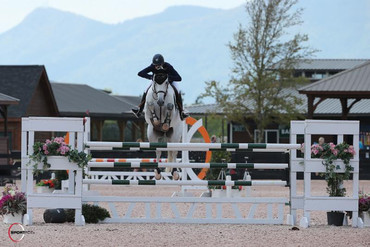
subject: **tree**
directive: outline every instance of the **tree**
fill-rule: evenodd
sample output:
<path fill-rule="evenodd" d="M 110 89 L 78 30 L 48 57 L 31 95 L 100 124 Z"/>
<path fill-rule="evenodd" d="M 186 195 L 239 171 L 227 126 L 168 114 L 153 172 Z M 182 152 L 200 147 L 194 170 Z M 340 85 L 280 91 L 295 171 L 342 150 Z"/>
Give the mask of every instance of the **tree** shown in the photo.
<path fill-rule="evenodd" d="M 293 9 L 298 0 L 252 0 L 246 3 L 246 7 L 249 23 L 248 27 L 239 26 L 238 30 L 234 35 L 234 42 L 228 44 L 234 64 L 230 81 L 226 87 L 215 81 L 206 82 L 206 90 L 199 98 L 212 97 L 223 110 L 230 120 L 244 125 L 251 138 L 253 136 L 247 123 L 254 122 L 259 131 L 258 142 L 262 142 L 264 130 L 273 122 L 286 123 L 291 119 L 300 115 L 296 106 L 302 103 L 300 99 L 294 95 L 296 91 L 286 89 L 294 86 L 292 69 L 297 62 L 312 55 L 316 51 L 302 44 L 308 41 L 308 36 L 304 34 L 289 35 L 288 31 L 292 31 L 294 27 L 302 23 L 301 18 L 302 8 Z"/>

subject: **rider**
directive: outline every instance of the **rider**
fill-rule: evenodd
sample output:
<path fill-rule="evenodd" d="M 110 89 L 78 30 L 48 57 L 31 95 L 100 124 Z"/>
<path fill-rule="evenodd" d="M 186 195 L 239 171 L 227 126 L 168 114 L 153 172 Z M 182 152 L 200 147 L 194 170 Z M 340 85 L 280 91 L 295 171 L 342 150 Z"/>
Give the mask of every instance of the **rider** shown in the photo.
<path fill-rule="evenodd" d="M 155 54 L 152 60 L 152 64 L 146 68 L 138 72 L 138 76 L 151 80 L 152 80 L 154 75 L 159 74 L 167 74 L 169 82 L 173 88 L 176 96 L 176 102 L 180 112 L 180 116 L 181 120 L 186 119 L 189 115 L 184 112 L 181 95 L 178 91 L 176 87 L 176 81 L 181 81 L 182 79 L 178 72 L 174 69 L 172 65 L 164 61 L 164 57 L 160 54 Z M 145 92 L 142 97 L 141 103 L 139 104 L 138 109 L 132 109 L 132 111 L 136 117 L 140 117 L 142 113 L 145 104 L 146 96 L 149 87 Z"/>

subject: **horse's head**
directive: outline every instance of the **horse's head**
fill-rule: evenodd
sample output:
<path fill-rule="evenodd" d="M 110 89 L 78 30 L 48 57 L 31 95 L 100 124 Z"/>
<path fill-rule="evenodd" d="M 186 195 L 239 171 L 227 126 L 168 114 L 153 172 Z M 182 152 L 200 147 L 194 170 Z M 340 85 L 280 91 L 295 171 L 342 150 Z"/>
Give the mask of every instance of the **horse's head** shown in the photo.
<path fill-rule="evenodd" d="M 168 89 L 168 85 L 169 83 L 167 74 L 155 74 L 153 78 L 153 89 L 154 95 L 155 95 L 157 100 L 157 104 L 160 106 L 163 106 L 165 101 L 165 98 L 167 94 Z"/>

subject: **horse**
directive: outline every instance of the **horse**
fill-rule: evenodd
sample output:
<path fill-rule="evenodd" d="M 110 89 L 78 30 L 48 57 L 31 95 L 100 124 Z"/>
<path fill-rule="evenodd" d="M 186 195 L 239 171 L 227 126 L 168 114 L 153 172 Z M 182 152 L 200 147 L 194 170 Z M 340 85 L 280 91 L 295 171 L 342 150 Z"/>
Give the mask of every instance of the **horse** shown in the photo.
<path fill-rule="evenodd" d="M 167 74 L 157 74 L 153 76 L 152 83 L 147 93 L 145 106 L 144 107 L 145 119 L 148 125 L 147 130 L 147 135 L 150 142 L 181 142 L 183 123 L 180 118 L 180 114 L 176 104 L 175 92 L 169 82 Z M 178 151 L 168 151 L 168 162 L 176 162 Z M 180 176 L 176 168 L 172 169 L 165 169 L 169 171 L 172 171 L 172 178 L 177 181 L 180 177 Z M 156 180 L 161 179 L 160 169 L 156 168 L 154 171 Z M 158 161 L 161 156 L 161 151 L 156 150 L 156 157 Z"/>

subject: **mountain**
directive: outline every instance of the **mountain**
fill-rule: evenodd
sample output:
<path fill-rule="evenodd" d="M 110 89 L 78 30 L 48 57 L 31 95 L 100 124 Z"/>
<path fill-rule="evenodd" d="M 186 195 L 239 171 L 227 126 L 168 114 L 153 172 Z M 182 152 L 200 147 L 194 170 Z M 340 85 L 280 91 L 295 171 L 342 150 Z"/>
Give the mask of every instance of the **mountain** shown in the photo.
<path fill-rule="evenodd" d="M 137 72 L 150 64 L 152 56 L 157 53 L 163 54 L 166 61 L 170 62 L 180 74 L 183 79 L 180 86 L 185 94 L 185 102 L 194 102 L 195 98 L 204 90 L 204 80 L 216 79 L 227 81 L 231 65 L 227 44 L 238 26 L 238 19 L 242 19 L 244 12 L 242 8 L 225 11 L 223 10 L 189 6 L 170 7 L 160 14 L 139 18 L 115 25 L 105 24 L 67 12 L 60 11 L 52 8 L 39 8 L 26 17 L 23 22 L 14 28 L 0 35 L 0 64 L 45 64 L 50 80 L 62 82 L 77 83 L 85 83 L 97 88 L 111 88 L 113 93 L 127 95 L 139 95 L 145 90 L 150 82 L 137 76 Z"/>
<path fill-rule="evenodd" d="M 214 80 L 226 83 L 230 77 L 232 62 L 227 44 L 233 40 L 233 35 L 237 30 L 240 23 L 245 24 L 246 14 L 243 6 L 233 9 L 225 10 L 191 6 L 176 6 L 167 9 L 161 13 L 149 16 L 137 18 L 114 25 L 106 24 L 74 14 L 50 8 L 40 8 L 29 14 L 19 25 L 8 31 L 0 34 L 0 64 L 45 64 L 50 80 L 58 82 L 81 83 L 97 88 L 111 88 L 114 94 L 129 95 L 140 95 L 149 86 L 149 81 L 138 77 L 137 73 L 151 63 L 152 56 L 157 53 L 163 54 L 167 62 L 171 63 L 183 78 L 180 86 L 185 95 L 184 99 L 187 104 L 194 102 L 197 96 L 204 91 L 205 81 Z M 305 8 L 303 17 L 305 22 L 298 30 L 308 34 L 310 38 L 310 46 L 322 50 L 320 58 L 369 58 L 370 30 L 370 18 L 365 9 L 370 5 L 367 0 L 359 0 L 354 3 L 348 0 L 337 0 L 341 3 L 333 6 L 331 0 L 304 0 L 299 3 Z"/>

